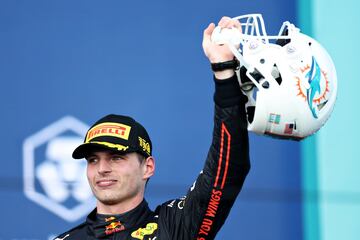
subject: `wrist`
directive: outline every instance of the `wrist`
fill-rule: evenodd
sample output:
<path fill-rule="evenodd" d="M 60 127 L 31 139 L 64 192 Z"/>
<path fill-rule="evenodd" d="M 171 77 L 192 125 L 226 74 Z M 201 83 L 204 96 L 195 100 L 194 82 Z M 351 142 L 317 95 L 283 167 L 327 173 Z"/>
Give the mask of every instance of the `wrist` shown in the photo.
<path fill-rule="evenodd" d="M 234 76 L 235 72 L 235 70 L 233 69 L 228 69 L 226 70 L 214 72 L 214 75 L 216 79 L 221 80 L 227 79 L 233 76 Z"/>
<path fill-rule="evenodd" d="M 222 62 L 211 63 L 211 67 L 213 71 L 216 78 L 222 80 L 220 79 L 224 79 L 229 78 L 233 76 L 235 72 L 235 70 L 239 68 L 239 62 L 237 59 L 233 58 L 234 59 Z"/>

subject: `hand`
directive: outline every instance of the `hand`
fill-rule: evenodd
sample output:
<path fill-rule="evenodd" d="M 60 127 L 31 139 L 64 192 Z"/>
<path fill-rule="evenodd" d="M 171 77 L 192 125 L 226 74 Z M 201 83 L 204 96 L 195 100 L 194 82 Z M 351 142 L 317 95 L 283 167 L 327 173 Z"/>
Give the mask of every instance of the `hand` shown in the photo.
<path fill-rule="evenodd" d="M 210 23 L 208 27 L 204 31 L 203 36 L 203 40 L 202 44 L 204 53 L 208 58 L 211 63 L 215 63 L 228 61 L 234 58 L 233 54 L 227 45 L 220 45 L 215 43 L 211 41 L 211 36 L 215 28 L 215 23 Z M 237 28 L 241 33 L 241 27 L 240 22 L 229 17 L 223 16 L 217 25 L 223 28 Z M 230 69 L 214 73 L 217 79 L 223 79 L 228 78 L 234 75 L 234 70 Z"/>
<path fill-rule="evenodd" d="M 215 63 L 228 61 L 233 59 L 234 57 L 233 53 L 230 50 L 227 46 L 223 44 L 221 45 L 215 43 L 211 41 L 211 36 L 215 28 L 215 24 L 214 23 L 210 23 L 208 27 L 204 30 L 203 41 L 202 45 L 205 54 L 208 58 L 211 63 Z M 241 26 L 239 21 L 225 16 L 226 17 L 222 17 L 218 24 L 219 27 L 224 28 L 237 28 L 241 33 Z"/>

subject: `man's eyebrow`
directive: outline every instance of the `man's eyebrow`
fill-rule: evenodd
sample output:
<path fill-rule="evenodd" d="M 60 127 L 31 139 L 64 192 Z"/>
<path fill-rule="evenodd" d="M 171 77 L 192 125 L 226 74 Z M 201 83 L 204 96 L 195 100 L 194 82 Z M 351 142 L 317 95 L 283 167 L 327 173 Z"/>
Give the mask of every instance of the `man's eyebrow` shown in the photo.
<path fill-rule="evenodd" d="M 116 155 L 117 156 L 126 157 L 126 154 L 117 152 L 110 152 L 109 154 L 113 156 Z"/>
<path fill-rule="evenodd" d="M 91 152 L 85 156 L 85 159 L 92 157 L 96 157 L 99 155 L 96 153 L 101 152 L 105 152 L 110 155 L 113 156 L 117 156 L 126 157 L 127 154 L 125 153 L 119 152 L 117 151 L 107 150 L 105 151 L 95 151 Z"/>

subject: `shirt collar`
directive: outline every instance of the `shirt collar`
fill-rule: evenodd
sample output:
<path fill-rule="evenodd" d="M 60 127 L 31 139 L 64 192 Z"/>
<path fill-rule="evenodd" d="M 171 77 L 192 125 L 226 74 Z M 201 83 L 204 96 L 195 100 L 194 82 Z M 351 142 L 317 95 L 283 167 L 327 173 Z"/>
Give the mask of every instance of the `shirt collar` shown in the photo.
<path fill-rule="evenodd" d="M 125 213 L 121 214 L 110 215 L 104 214 L 97 214 L 97 209 L 95 208 L 88 216 L 86 222 L 90 229 L 94 234 L 96 238 L 98 238 L 111 235 L 117 232 L 120 232 L 128 229 L 132 229 L 138 226 L 152 213 L 148 206 L 148 204 L 145 199 L 138 205 L 138 206 L 131 210 Z"/>

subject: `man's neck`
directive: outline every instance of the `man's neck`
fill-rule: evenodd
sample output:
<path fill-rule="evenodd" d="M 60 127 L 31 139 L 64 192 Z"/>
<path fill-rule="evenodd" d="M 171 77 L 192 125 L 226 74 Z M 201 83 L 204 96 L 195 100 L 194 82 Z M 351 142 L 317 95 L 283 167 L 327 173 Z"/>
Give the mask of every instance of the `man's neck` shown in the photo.
<path fill-rule="evenodd" d="M 97 201 L 97 213 L 100 214 L 111 215 L 122 214 L 127 212 L 137 207 L 143 200 L 143 196 L 139 197 L 126 200 L 117 204 L 108 205 L 103 203 L 99 201 Z"/>

